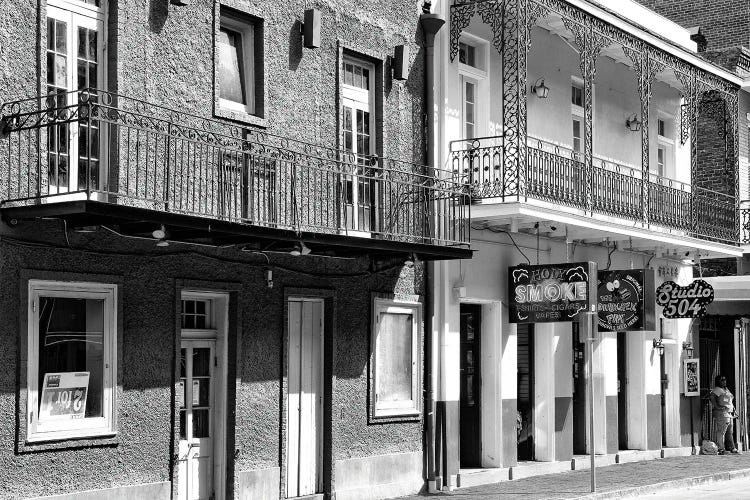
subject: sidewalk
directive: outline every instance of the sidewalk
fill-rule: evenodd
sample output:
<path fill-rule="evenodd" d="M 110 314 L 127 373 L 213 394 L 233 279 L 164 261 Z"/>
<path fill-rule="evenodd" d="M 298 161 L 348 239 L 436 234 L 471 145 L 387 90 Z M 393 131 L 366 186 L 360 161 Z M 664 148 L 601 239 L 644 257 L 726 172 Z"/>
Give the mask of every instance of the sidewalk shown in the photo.
<path fill-rule="evenodd" d="M 641 496 L 653 492 L 711 482 L 750 476 L 750 452 L 742 455 L 708 456 L 692 456 L 669 458 L 620 464 L 596 468 L 597 492 L 594 496 L 590 491 L 590 474 L 588 470 L 575 471 L 538 476 L 468 488 L 463 488 L 450 492 L 407 497 L 403 500 L 413 500 L 433 497 L 462 500 L 508 498 L 528 500 L 545 499 L 600 498 L 620 498 Z"/>

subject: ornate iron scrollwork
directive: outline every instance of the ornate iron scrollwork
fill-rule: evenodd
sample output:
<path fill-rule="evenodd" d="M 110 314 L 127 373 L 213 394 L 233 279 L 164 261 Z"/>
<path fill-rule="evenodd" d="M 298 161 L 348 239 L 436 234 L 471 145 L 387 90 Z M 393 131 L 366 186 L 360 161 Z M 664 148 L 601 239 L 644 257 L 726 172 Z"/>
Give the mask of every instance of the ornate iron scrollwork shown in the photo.
<path fill-rule="evenodd" d="M 465 28 L 469 26 L 471 20 L 475 13 L 475 1 L 471 0 L 467 2 L 451 5 L 450 10 L 450 62 L 454 60 L 459 51 L 459 43 L 461 34 Z"/>

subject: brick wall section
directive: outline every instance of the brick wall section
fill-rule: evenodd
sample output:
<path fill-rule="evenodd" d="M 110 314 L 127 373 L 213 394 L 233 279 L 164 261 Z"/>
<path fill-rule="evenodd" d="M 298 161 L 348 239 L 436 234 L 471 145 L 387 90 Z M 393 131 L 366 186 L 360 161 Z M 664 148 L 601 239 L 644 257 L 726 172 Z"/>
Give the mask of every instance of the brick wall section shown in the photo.
<path fill-rule="evenodd" d="M 700 26 L 707 40 L 707 50 L 721 50 L 729 47 L 750 45 L 750 3 L 746 0 L 714 0 L 710 1 L 702 0 L 638 0 L 638 2 L 648 8 L 686 28 Z"/>
<path fill-rule="evenodd" d="M 693 182 L 695 186 L 734 196 L 734 175 L 732 169 L 733 148 L 731 135 L 727 136 L 728 141 L 725 141 L 724 116 L 721 111 L 724 106 L 723 101 L 716 102 L 712 94 L 706 94 L 699 116 L 697 137 L 698 145 L 698 168 L 697 175 Z M 727 132 L 729 127 L 727 122 Z"/>

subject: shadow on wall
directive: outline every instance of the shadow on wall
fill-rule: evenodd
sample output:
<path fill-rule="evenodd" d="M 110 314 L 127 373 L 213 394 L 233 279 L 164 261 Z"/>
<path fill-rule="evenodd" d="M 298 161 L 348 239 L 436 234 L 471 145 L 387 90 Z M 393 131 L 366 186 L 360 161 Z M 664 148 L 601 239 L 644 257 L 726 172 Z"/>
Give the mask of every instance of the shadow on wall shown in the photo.
<path fill-rule="evenodd" d="M 160 33 L 162 30 L 166 21 L 168 14 L 169 0 L 149 0 L 149 27 L 152 32 L 156 33 Z"/>
<path fill-rule="evenodd" d="M 298 67 L 303 55 L 301 30 L 303 25 L 301 21 L 295 20 L 291 28 L 289 35 L 289 69 L 295 72 Z"/>

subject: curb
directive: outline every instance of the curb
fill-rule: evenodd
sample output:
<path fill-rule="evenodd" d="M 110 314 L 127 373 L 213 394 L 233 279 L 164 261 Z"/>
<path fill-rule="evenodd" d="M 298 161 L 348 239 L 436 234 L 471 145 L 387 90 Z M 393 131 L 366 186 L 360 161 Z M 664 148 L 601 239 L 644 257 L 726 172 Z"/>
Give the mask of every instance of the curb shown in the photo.
<path fill-rule="evenodd" d="M 578 500 L 594 500 L 618 498 L 631 498 L 668 490 L 685 488 L 746 477 L 750 477 L 750 468 L 717 473 L 710 475 L 679 479 L 665 482 L 598 493 L 575 497 Z"/>

